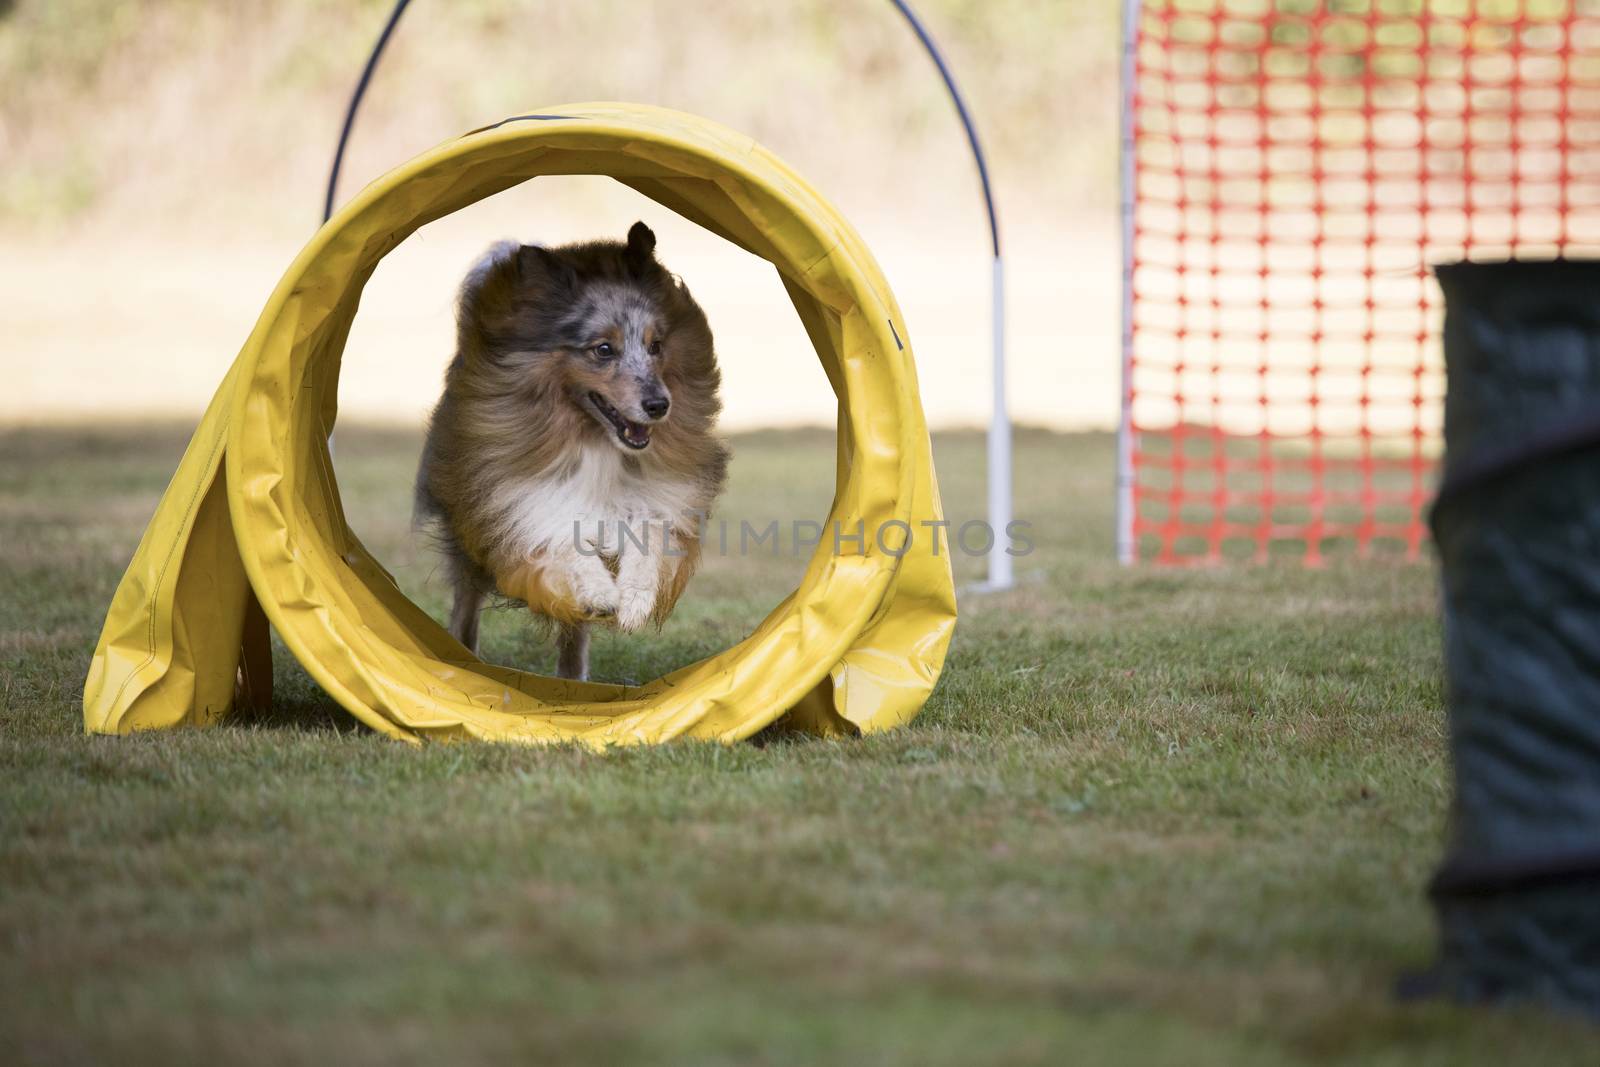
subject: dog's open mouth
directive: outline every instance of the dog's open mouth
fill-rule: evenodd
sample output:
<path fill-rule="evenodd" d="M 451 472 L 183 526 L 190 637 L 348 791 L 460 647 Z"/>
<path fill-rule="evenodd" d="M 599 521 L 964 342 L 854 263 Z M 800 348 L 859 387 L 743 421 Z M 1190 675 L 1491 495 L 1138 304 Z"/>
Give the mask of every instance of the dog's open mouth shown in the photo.
<path fill-rule="evenodd" d="M 597 410 L 611 423 L 620 441 L 629 448 L 639 450 L 646 448 L 650 442 L 651 431 L 649 427 L 627 420 L 597 392 L 590 391 L 588 397 Z"/>

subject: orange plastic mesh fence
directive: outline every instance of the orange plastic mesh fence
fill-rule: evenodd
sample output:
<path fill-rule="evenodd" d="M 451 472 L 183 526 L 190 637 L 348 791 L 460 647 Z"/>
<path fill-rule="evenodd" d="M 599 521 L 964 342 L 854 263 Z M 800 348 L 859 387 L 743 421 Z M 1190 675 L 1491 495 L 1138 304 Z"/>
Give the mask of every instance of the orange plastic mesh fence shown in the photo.
<path fill-rule="evenodd" d="M 1314 565 L 1334 554 L 1418 556 L 1440 442 L 1443 386 L 1438 337 L 1442 302 L 1429 267 L 1443 261 L 1600 254 L 1600 0 L 1145 0 L 1130 24 L 1127 303 L 1123 555 L 1169 564 L 1293 554 Z"/>

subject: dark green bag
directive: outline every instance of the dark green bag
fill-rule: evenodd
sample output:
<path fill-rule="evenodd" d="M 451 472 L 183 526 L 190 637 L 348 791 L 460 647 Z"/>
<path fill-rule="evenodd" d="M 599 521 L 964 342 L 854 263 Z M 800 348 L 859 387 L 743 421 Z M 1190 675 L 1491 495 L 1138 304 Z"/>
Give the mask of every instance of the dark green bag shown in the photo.
<path fill-rule="evenodd" d="M 1448 377 L 1445 472 L 1431 520 L 1442 569 L 1445 654 L 1455 789 L 1447 856 L 1430 887 L 1440 931 L 1440 958 L 1431 973 L 1403 987 L 1471 1001 L 1535 1000 L 1600 1016 L 1600 263 L 1556 261 L 1450 265 L 1437 270 L 1446 297 L 1445 350 Z"/>

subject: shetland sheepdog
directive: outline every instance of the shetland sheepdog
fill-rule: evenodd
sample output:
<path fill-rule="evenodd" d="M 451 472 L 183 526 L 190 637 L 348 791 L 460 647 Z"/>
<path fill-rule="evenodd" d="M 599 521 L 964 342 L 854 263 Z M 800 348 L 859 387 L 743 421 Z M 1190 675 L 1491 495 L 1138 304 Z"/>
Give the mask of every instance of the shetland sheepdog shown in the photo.
<path fill-rule="evenodd" d="M 457 349 L 429 424 L 416 485 L 416 515 L 436 533 L 454 592 L 450 630 L 474 654 L 484 598 L 496 594 L 556 623 L 559 675 L 587 680 L 589 628 L 599 622 L 630 632 L 668 617 L 699 560 L 699 532 L 724 483 L 729 452 L 714 431 L 720 408 L 720 377 L 707 318 L 682 281 L 658 262 L 653 231 L 638 221 L 623 242 L 599 241 L 554 247 L 498 242 L 472 267 L 459 290 Z"/>

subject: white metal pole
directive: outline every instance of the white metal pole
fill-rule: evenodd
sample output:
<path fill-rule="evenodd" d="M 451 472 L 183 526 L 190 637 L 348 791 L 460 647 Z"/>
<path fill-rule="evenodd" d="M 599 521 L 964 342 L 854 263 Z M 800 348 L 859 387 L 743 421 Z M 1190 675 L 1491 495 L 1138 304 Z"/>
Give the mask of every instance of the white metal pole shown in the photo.
<path fill-rule="evenodd" d="M 1009 589 L 1014 583 L 1013 558 L 1009 552 L 1008 528 L 1013 515 L 1012 484 L 1012 437 L 1006 389 L 1005 350 L 1005 296 L 1003 258 L 997 254 L 993 259 L 992 282 L 992 409 L 987 442 L 987 482 L 989 519 L 994 538 L 988 561 L 987 588 L 995 590 Z"/>
<path fill-rule="evenodd" d="M 992 255 L 992 408 L 987 441 L 987 485 L 989 522 L 993 539 L 988 556 L 988 578 L 977 590 L 985 591 L 1009 589 L 1014 583 L 1012 559 L 1008 552 L 1007 530 L 1012 518 L 1011 430 L 1005 388 L 1004 351 L 1004 277 L 998 221 L 988 170 L 975 125 L 950 70 L 928 32 L 905 0 L 890 0 L 914 31 L 939 72 L 965 130 L 979 174 L 990 231 Z"/>
<path fill-rule="evenodd" d="M 1133 535 L 1135 475 L 1133 467 L 1134 436 L 1132 403 L 1133 389 L 1133 304 L 1135 213 L 1135 151 L 1136 56 L 1140 0 L 1123 0 L 1120 124 L 1121 129 L 1120 183 L 1122 282 L 1122 327 L 1121 338 L 1120 411 L 1116 445 L 1115 549 L 1118 561 L 1124 565 L 1136 562 L 1137 550 Z"/>

